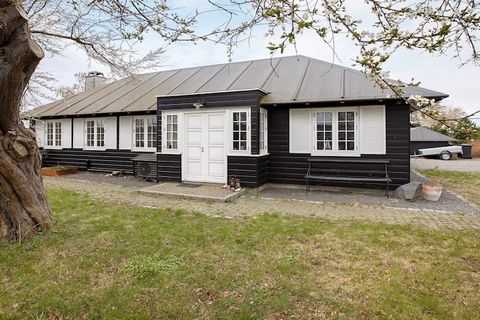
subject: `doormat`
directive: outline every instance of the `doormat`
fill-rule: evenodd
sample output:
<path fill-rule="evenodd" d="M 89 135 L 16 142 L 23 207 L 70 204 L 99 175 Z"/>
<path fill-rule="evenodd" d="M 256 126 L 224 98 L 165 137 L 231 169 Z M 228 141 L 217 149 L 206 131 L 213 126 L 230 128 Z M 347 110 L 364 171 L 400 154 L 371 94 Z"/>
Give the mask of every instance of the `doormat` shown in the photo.
<path fill-rule="evenodd" d="M 180 187 L 191 188 L 196 188 L 201 186 L 201 184 L 186 183 L 182 183 L 176 186 Z"/>

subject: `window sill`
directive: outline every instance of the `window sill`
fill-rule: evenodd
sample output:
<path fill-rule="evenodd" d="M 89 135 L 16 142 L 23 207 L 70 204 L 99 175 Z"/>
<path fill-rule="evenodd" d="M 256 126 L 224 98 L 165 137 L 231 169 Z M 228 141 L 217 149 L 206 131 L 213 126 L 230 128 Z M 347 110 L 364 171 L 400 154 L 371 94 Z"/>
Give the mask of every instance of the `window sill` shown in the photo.
<path fill-rule="evenodd" d="M 61 146 L 44 146 L 44 149 L 51 150 L 60 150 L 64 148 Z"/>
<path fill-rule="evenodd" d="M 90 151 L 105 151 L 108 150 L 104 147 L 84 147 L 83 150 Z"/>
<path fill-rule="evenodd" d="M 131 151 L 134 152 L 156 152 L 157 149 L 155 148 L 132 148 Z"/>
<path fill-rule="evenodd" d="M 323 153 L 313 152 L 312 151 L 311 156 L 330 157 L 359 157 L 362 155 L 359 153 L 349 153 L 335 152 Z"/>

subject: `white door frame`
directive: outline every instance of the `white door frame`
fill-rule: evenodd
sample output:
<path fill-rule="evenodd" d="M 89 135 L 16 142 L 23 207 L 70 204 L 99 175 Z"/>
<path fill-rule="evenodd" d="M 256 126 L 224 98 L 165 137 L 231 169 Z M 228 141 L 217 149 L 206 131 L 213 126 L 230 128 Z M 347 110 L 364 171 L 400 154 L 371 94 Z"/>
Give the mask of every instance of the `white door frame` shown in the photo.
<path fill-rule="evenodd" d="M 207 171 L 203 171 L 204 169 L 202 167 L 203 176 L 202 180 L 191 182 L 219 183 L 226 183 L 228 174 L 228 153 L 230 148 L 229 145 L 229 134 L 228 119 L 229 119 L 227 110 L 223 109 L 216 110 L 212 109 L 210 110 L 188 111 L 183 112 L 182 122 L 183 145 L 182 143 L 181 169 L 182 181 L 191 181 L 186 179 L 187 175 L 187 127 L 186 120 L 188 115 L 203 115 L 202 126 L 202 146 L 204 150 L 208 148 L 205 144 L 209 137 L 205 137 L 205 131 L 207 135 L 208 133 L 208 117 L 205 116 L 209 113 L 223 114 L 224 118 L 224 157 L 223 155 L 224 165 L 223 182 L 215 181 L 208 181 L 208 176 Z M 206 162 L 208 166 L 208 158 Z"/>

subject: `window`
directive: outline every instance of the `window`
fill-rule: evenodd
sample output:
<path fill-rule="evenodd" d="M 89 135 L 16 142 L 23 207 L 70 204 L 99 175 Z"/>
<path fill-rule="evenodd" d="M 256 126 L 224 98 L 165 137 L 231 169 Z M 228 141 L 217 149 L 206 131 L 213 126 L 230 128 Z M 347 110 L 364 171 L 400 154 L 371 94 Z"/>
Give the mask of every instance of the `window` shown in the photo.
<path fill-rule="evenodd" d="M 105 121 L 100 119 L 96 120 L 86 120 L 86 146 L 94 148 L 101 148 L 105 147 Z"/>
<path fill-rule="evenodd" d="M 333 138 L 333 112 L 317 112 L 316 115 L 316 125 L 317 139 L 316 146 L 317 150 L 332 150 L 333 146 L 332 140 Z"/>
<path fill-rule="evenodd" d="M 315 134 L 314 149 L 320 153 L 330 153 L 334 152 L 343 153 L 354 153 L 358 150 L 357 145 L 357 131 L 356 127 L 357 115 L 356 111 L 352 110 L 348 110 L 344 111 L 319 111 L 314 113 L 315 125 Z"/>
<path fill-rule="evenodd" d="M 346 150 L 351 151 L 355 150 L 355 112 L 350 111 L 348 112 L 338 112 L 338 150 Z"/>
<path fill-rule="evenodd" d="M 156 146 L 156 117 L 139 117 L 134 119 L 134 149 L 154 149 Z"/>
<path fill-rule="evenodd" d="M 259 134 L 260 152 L 267 152 L 267 136 L 268 132 L 267 127 L 267 111 L 262 109 L 260 111 L 260 116 L 259 125 L 260 129 Z"/>
<path fill-rule="evenodd" d="M 167 114 L 166 117 L 165 141 L 166 150 L 167 149 L 171 150 L 174 149 L 178 149 L 178 115 L 174 114 Z"/>
<path fill-rule="evenodd" d="M 233 120 L 233 151 L 247 151 L 247 113 L 245 110 L 240 112 L 232 112 Z"/>
<path fill-rule="evenodd" d="M 46 145 L 49 146 L 61 147 L 62 143 L 62 123 L 58 121 L 59 122 L 57 122 L 50 121 L 46 123 Z"/>

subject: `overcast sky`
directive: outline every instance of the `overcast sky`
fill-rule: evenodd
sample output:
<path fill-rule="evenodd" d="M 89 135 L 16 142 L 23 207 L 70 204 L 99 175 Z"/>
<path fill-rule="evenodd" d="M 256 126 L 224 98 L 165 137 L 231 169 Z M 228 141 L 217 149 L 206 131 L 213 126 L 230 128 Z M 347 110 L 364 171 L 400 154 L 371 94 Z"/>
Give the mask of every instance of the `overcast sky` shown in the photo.
<path fill-rule="evenodd" d="M 480 109 L 480 67 L 469 64 L 460 68 L 460 61 L 449 56 L 437 56 L 417 51 L 402 50 L 398 52 L 386 66 L 386 70 L 390 71 L 390 78 L 402 80 L 408 83 L 412 78 L 421 82 L 421 86 L 451 95 L 444 101 L 446 105 L 462 107 L 467 113 Z M 165 54 L 162 63 L 162 70 L 228 62 L 226 47 L 210 42 L 196 43 L 180 43 L 165 47 Z M 60 85 L 68 85 L 73 83 L 75 73 L 94 70 L 107 71 L 104 67 L 90 63 L 87 57 L 77 49 L 72 48 L 65 51 L 64 56 L 45 57 L 39 66 L 41 70 L 51 72 L 58 80 Z M 299 54 L 327 61 L 332 61 L 332 51 L 322 43 L 315 34 L 305 33 L 298 40 L 297 51 L 292 47 L 288 48 L 283 55 L 290 55 Z M 234 50 L 233 61 L 239 61 L 270 57 L 267 46 L 270 39 L 264 39 L 264 30 L 256 30 L 249 42 L 242 43 Z M 336 52 L 339 58 L 335 63 L 350 67 L 357 52 L 351 41 L 343 37 L 336 37 Z M 156 36 L 152 35 L 147 37 L 145 41 L 139 49 L 145 52 L 149 49 L 156 48 L 161 42 Z M 207 29 L 212 25 L 207 23 L 201 27 Z"/>

